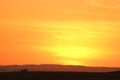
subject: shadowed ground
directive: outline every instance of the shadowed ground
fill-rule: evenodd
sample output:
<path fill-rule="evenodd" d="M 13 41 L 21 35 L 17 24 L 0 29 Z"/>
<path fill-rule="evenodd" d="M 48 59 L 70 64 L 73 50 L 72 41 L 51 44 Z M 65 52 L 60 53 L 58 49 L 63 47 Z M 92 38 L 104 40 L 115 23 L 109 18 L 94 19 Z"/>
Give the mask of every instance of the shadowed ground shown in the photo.
<path fill-rule="evenodd" d="M 120 80 L 120 73 L 119 71 L 117 72 L 102 73 L 83 72 L 1 72 L 0 75 L 0 80 Z"/>

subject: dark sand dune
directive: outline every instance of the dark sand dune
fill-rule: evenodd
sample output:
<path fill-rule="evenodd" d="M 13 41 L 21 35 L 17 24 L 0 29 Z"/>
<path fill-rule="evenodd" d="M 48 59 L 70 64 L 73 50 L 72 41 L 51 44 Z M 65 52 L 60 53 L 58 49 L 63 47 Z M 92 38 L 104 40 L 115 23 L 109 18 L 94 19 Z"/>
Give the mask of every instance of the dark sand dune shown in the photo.
<path fill-rule="evenodd" d="M 115 71 L 119 71 L 120 69 L 119 67 L 96 67 L 82 66 L 78 66 L 64 65 L 56 65 L 50 64 L 52 65 L 16 65 L 4 66 L 0 66 L 0 72 L 7 72 L 20 71 L 22 69 L 28 69 L 30 71 L 50 71 L 50 72 L 54 71 L 57 72 L 55 71 L 61 72 L 59 71 L 73 72 L 108 72 Z"/>
<path fill-rule="evenodd" d="M 22 66 L 14 65 L 12 66 L 0 66 L 0 80 L 120 80 L 120 68 L 116 68 L 102 67 L 93 67 L 77 66 L 72 66 L 56 65 L 24 65 Z"/>

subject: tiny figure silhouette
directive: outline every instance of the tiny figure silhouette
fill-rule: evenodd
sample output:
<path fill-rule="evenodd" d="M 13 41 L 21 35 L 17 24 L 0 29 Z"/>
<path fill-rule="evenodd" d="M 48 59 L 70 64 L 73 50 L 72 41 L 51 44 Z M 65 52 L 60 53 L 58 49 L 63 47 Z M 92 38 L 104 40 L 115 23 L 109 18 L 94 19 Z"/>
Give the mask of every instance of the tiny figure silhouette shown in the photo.
<path fill-rule="evenodd" d="M 28 69 L 22 69 L 21 72 L 28 72 Z"/>

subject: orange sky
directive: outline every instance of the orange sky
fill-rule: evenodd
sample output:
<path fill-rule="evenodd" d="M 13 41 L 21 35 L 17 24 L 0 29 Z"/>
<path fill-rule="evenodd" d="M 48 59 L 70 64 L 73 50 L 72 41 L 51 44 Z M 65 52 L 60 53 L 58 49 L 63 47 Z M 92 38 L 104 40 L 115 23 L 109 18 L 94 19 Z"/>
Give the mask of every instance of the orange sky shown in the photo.
<path fill-rule="evenodd" d="M 120 55 L 120 15 L 119 17 L 120 11 L 120 1 L 118 0 L 1 0 L 0 3 L 0 65 L 23 64 L 54 64 L 75 65 L 98 66 L 105 66 L 116 67 L 120 66 L 120 61 L 119 63 Z"/>

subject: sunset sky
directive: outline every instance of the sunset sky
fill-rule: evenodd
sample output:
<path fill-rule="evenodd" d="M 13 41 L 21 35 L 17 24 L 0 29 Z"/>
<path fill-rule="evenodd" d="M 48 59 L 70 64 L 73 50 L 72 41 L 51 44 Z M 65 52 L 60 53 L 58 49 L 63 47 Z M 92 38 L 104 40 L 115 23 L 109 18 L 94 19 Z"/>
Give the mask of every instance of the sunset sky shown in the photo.
<path fill-rule="evenodd" d="M 17 64 L 21 65 L 26 64 L 53 64 L 74 65 L 97 66 L 99 66 L 120 67 L 120 12 L 120 0 L 1 0 L 0 3 L 0 65 L 13 65 Z"/>

